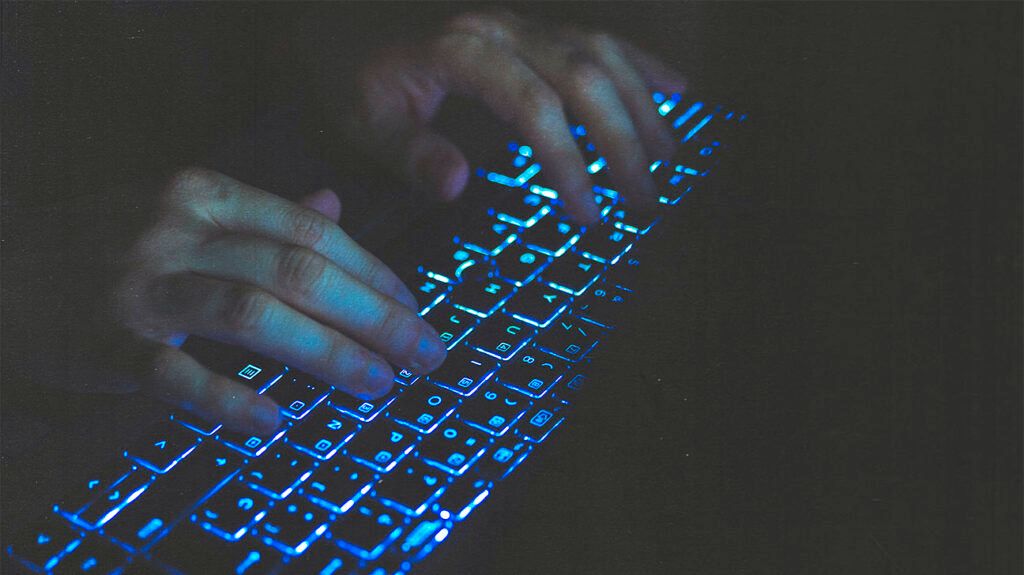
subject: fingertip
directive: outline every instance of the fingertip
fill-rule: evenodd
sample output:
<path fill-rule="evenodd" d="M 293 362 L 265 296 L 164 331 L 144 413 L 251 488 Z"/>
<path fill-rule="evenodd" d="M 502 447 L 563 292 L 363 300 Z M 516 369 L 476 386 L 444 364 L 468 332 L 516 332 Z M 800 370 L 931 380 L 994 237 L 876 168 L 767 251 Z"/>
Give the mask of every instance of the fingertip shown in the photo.
<path fill-rule="evenodd" d="M 390 392 L 394 384 L 394 373 L 389 364 L 381 359 L 375 359 L 369 365 L 367 369 L 364 392 L 355 394 L 359 397 L 365 399 L 376 399 L 385 395 Z"/>
<path fill-rule="evenodd" d="M 332 189 L 324 188 L 306 196 L 299 202 L 303 206 L 316 211 L 336 222 L 340 219 L 342 208 L 341 199 Z"/>
<path fill-rule="evenodd" d="M 280 409 L 274 401 L 264 396 L 257 396 L 252 403 L 250 410 L 250 414 L 252 429 L 259 434 L 270 434 L 277 430 L 281 424 L 281 418 Z"/>
<path fill-rule="evenodd" d="M 453 148 L 438 150 L 429 161 L 428 174 L 429 185 L 438 198 L 444 201 L 451 201 L 457 198 L 466 186 L 469 176 L 468 162 L 462 154 Z"/>

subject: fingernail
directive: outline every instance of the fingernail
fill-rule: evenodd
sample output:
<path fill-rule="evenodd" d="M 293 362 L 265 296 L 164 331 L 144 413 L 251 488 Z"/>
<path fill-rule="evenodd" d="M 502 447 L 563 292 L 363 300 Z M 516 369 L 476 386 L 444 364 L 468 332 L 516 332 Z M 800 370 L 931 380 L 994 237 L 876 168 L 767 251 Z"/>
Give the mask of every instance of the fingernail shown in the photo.
<path fill-rule="evenodd" d="M 393 384 L 394 375 L 389 365 L 381 360 L 375 360 L 370 363 L 367 373 L 367 390 L 370 397 L 363 397 L 363 399 L 371 399 L 379 397 L 390 391 Z"/>
<path fill-rule="evenodd" d="M 269 433 L 277 429 L 280 424 L 280 414 L 277 405 L 271 405 L 261 402 L 254 406 L 252 416 L 258 427 L 265 432 Z"/>
<path fill-rule="evenodd" d="M 417 357 L 415 362 L 414 371 L 421 373 L 425 373 L 437 368 L 443 362 L 447 355 L 447 351 L 438 334 L 431 329 L 429 330 L 424 330 L 417 344 Z"/>

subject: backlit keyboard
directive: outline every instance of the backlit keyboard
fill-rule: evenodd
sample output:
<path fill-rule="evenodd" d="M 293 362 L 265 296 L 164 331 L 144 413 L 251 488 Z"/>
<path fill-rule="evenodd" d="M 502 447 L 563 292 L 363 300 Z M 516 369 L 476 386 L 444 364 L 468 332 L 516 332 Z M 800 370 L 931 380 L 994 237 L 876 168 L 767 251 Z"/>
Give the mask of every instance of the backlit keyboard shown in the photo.
<path fill-rule="evenodd" d="M 630 277 L 640 262 L 641 248 L 664 214 L 713 175 L 727 138 L 746 117 L 721 107 L 656 92 L 653 103 L 678 136 L 678 152 L 672 160 L 654 162 L 649 168 L 660 188 L 661 213 L 635 214 L 624 208 L 607 177 L 608 169 L 580 125 L 571 130 L 586 158 L 602 220 L 589 228 L 576 226 L 563 215 L 557 192 L 544 184 L 544 175 L 529 146 L 510 141 L 506 163 L 476 170 L 474 185 L 489 187 L 492 204 L 473 229 L 466 229 L 406 277 L 426 320 L 435 327 L 450 351 L 444 366 L 426 376 L 399 369 L 393 391 L 380 399 L 361 401 L 271 359 L 209 341 L 190 339 L 184 346 L 200 361 L 273 398 L 281 407 L 287 423 L 273 435 L 251 436 L 230 432 L 186 414 L 175 414 L 125 450 L 122 456 L 53 505 L 53 509 L 6 547 L 16 562 L 32 572 L 61 573 L 303 574 L 406 573 L 461 527 L 462 522 L 567 421 L 585 386 L 591 355 L 619 325 L 621 310 L 636 297 Z"/>

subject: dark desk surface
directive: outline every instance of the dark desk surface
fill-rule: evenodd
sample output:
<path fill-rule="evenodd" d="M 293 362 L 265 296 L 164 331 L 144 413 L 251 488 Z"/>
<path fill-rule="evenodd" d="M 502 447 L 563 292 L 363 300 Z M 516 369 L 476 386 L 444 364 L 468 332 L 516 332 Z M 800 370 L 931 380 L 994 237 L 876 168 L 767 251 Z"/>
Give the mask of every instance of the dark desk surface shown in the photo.
<path fill-rule="evenodd" d="M 642 287 L 654 303 L 638 310 L 634 330 L 603 361 L 593 403 L 562 434 L 552 455 L 528 465 L 531 480 L 488 503 L 472 537 L 453 537 L 433 563 L 440 573 L 1019 573 L 1021 569 L 1021 95 L 1021 4 L 831 5 L 609 6 L 587 8 L 590 17 L 671 55 L 695 82 L 750 108 L 752 138 L 733 177 L 713 192 L 692 199 L 686 219 L 656 259 Z M 3 532 L 9 532 L 42 507 L 45 499 L 107 454 L 138 426 L 160 418 L 161 408 L 144 398 L 72 397 L 42 389 L 3 401 Z"/>

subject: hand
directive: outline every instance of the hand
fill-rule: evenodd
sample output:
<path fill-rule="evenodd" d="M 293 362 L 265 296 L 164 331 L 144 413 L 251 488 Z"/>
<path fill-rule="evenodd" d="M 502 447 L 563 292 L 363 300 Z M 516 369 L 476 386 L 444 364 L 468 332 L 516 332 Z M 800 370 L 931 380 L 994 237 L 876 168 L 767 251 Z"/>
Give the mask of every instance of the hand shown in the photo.
<path fill-rule="evenodd" d="M 416 314 L 416 300 L 390 270 L 346 235 L 334 222 L 341 210 L 334 192 L 321 191 L 303 202 L 314 209 L 304 208 L 215 172 L 190 168 L 177 174 L 162 192 L 155 220 L 128 251 L 120 277 L 109 296 L 102 317 L 114 335 L 115 363 L 133 367 L 125 374 L 162 398 L 235 429 L 264 433 L 279 426 L 279 410 L 273 401 L 236 382 L 212 373 L 178 348 L 168 344 L 183 334 L 194 334 L 238 345 L 271 356 L 359 397 L 374 398 L 391 389 L 394 375 L 388 362 L 426 373 L 439 366 L 447 353 L 436 332 Z"/>
<path fill-rule="evenodd" d="M 684 87 L 678 76 L 652 57 L 625 42 L 608 35 L 569 29 L 553 31 L 508 13 L 462 15 L 449 22 L 442 32 L 423 42 L 386 50 L 364 68 L 359 80 L 357 102 L 348 126 L 353 141 L 367 142 L 381 160 L 399 167 L 410 182 L 431 190 L 444 199 L 454 199 L 465 187 L 469 172 L 465 155 L 451 142 L 428 127 L 447 94 L 456 93 L 478 97 L 500 117 L 513 124 L 536 151 L 550 183 L 558 191 L 568 212 L 580 223 L 592 223 L 599 216 L 584 161 L 570 133 L 567 111 L 585 124 L 594 143 L 607 159 L 614 184 L 633 205 L 654 205 L 658 197 L 648 169 L 651 159 L 667 158 L 675 145 L 668 127 L 651 104 L 650 90 L 680 91 Z"/>

